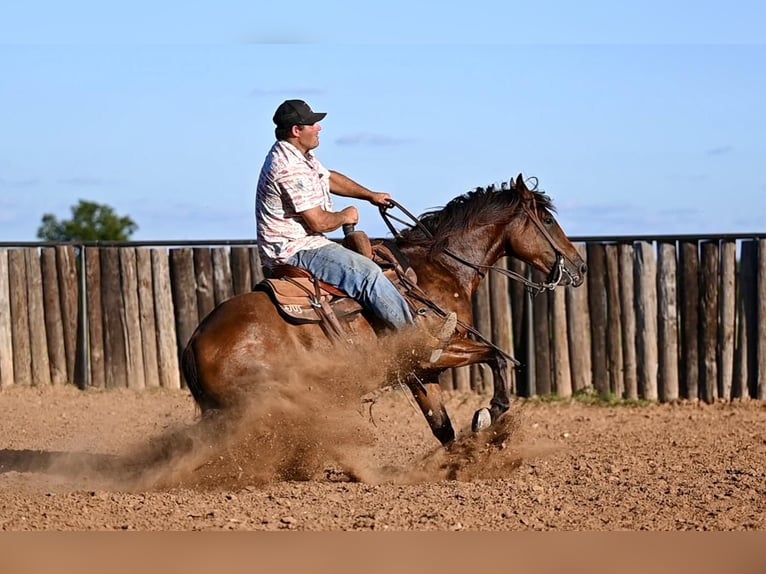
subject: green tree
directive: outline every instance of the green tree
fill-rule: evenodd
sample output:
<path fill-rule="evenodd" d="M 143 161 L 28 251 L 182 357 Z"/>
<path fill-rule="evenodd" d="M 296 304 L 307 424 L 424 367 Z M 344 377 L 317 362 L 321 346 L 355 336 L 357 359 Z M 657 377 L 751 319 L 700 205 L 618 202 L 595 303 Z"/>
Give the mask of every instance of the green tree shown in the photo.
<path fill-rule="evenodd" d="M 42 222 L 37 232 L 37 238 L 48 241 L 127 241 L 138 228 L 137 224 L 128 216 L 121 217 L 109 206 L 83 200 L 79 200 L 79 203 L 71 208 L 72 219 L 58 221 L 53 214 L 43 214 Z"/>

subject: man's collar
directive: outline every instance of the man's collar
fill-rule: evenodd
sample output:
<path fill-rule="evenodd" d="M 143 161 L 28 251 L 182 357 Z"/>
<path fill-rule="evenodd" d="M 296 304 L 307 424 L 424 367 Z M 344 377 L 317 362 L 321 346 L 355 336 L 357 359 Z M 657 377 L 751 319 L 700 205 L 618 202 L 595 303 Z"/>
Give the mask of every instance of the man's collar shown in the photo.
<path fill-rule="evenodd" d="M 289 152 L 294 154 L 301 158 L 310 160 L 314 158 L 312 151 L 309 151 L 304 154 L 295 146 L 287 140 L 278 140 L 277 143 L 285 147 Z"/>

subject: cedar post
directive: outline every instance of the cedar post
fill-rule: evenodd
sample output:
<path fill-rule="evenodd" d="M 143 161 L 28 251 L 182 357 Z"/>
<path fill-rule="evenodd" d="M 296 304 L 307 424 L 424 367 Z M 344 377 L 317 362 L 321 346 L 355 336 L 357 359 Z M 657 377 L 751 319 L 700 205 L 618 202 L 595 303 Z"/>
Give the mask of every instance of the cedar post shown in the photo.
<path fill-rule="evenodd" d="M 635 244 L 636 250 L 635 283 L 637 299 L 638 359 L 638 367 L 637 371 L 640 395 L 647 400 L 654 401 L 658 399 L 657 377 L 658 373 L 657 318 L 656 262 L 651 243 L 641 241 Z"/>
<path fill-rule="evenodd" d="M 707 279 L 702 282 L 700 313 L 700 332 L 701 336 L 700 345 L 700 398 L 707 403 L 713 403 L 717 398 L 718 380 L 717 359 L 718 329 L 718 310 L 719 254 L 718 241 L 702 241 L 701 248 L 701 276 Z"/>
<path fill-rule="evenodd" d="M 591 356 L 594 388 L 599 395 L 604 396 L 609 392 L 609 380 L 607 368 L 606 334 L 608 330 L 607 317 L 607 303 L 606 280 L 607 274 L 605 249 L 603 244 L 595 243 L 589 243 L 587 247 L 588 267 L 588 297 L 591 326 Z"/>
<path fill-rule="evenodd" d="M 660 242 L 658 246 L 658 303 L 659 315 L 658 320 L 659 374 L 660 400 L 664 402 L 676 401 L 679 397 L 678 359 L 679 354 L 678 341 L 678 315 L 676 287 L 677 283 L 677 271 L 675 242 Z"/>
<path fill-rule="evenodd" d="M 626 399 L 633 400 L 638 399 L 637 361 L 636 307 L 634 284 L 634 246 L 631 242 L 618 245 L 619 274 L 620 278 L 621 321 L 623 332 L 622 343 L 623 347 L 624 389 Z"/>

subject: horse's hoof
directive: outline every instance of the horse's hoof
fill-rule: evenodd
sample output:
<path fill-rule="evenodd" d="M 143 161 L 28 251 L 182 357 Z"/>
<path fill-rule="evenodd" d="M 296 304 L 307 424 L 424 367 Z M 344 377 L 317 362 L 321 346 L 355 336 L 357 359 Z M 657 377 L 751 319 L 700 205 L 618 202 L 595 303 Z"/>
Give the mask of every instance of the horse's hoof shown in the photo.
<path fill-rule="evenodd" d="M 472 422 L 472 430 L 474 433 L 482 431 L 490 427 L 492 423 L 491 416 L 490 412 L 488 408 L 481 408 L 475 412 Z"/>

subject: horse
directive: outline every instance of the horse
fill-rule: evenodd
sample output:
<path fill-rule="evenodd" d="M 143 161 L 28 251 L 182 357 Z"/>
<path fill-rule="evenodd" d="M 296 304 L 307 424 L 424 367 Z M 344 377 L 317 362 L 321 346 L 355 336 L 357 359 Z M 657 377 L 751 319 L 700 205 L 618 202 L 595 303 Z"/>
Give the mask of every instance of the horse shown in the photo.
<path fill-rule="evenodd" d="M 494 425 L 510 409 L 511 393 L 508 375 L 508 361 L 516 361 L 473 329 L 472 298 L 487 271 L 498 271 L 524 283 L 531 291 L 538 292 L 568 285 L 575 287 L 582 285 L 587 268 L 582 258 L 554 217 L 553 200 L 534 185 L 529 189 L 521 174 L 503 184 L 477 188 L 451 200 L 443 208 L 430 211 L 413 220 L 415 224 L 398 231 L 383 217 L 395 237 L 389 242 L 399 261 L 404 261 L 410 270 L 397 276 L 407 288 L 401 290 L 419 312 L 445 316 L 449 311 L 457 314 L 458 326 L 437 361 L 410 371 L 404 381 L 437 440 L 445 447 L 455 440 L 454 427 L 445 406 L 438 378 L 443 370 L 479 363 L 486 363 L 492 371 L 493 392 L 489 405 L 474 412 L 471 428 L 476 433 Z M 328 340 L 327 329 L 318 323 L 293 324 L 278 308 L 273 295 L 257 287 L 252 291 L 238 295 L 219 304 L 200 323 L 190 338 L 182 354 L 182 369 L 189 389 L 202 413 L 225 411 L 237 405 L 245 395 L 273 375 L 275 367 L 286 358 L 319 347 Z M 353 336 L 376 340 L 378 328 L 370 314 L 358 313 L 345 316 L 345 321 Z M 541 271 L 546 277 L 545 281 L 537 283 L 495 264 L 502 256 L 512 256 Z"/>

